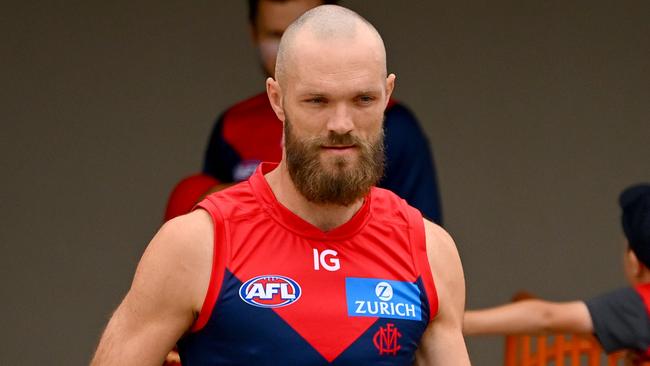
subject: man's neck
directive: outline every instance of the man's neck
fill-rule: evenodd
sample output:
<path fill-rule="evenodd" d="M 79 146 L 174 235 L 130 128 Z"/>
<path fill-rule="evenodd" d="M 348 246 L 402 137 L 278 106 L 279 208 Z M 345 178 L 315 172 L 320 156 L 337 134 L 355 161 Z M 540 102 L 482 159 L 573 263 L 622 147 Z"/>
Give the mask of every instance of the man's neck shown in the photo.
<path fill-rule="evenodd" d="M 304 220 L 324 231 L 329 231 L 337 227 L 342 225 L 351 219 L 363 205 L 363 198 L 362 198 L 347 206 L 336 205 L 332 204 L 318 204 L 308 201 L 297 189 L 291 178 L 284 162 L 281 162 L 278 167 L 264 176 L 279 203 Z"/>

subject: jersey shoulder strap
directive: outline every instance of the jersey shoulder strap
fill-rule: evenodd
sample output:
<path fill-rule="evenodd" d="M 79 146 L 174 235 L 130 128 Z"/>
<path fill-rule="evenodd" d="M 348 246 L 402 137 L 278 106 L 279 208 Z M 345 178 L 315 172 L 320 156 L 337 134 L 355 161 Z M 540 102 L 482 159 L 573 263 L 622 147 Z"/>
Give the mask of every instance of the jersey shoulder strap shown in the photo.
<path fill-rule="evenodd" d="M 203 209 L 207 211 L 212 219 L 214 232 L 213 249 L 213 255 L 209 285 L 200 313 L 191 329 L 192 332 L 197 332 L 205 326 L 211 315 L 220 292 L 228 259 L 227 253 L 229 253 L 228 246 L 227 230 L 225 230 L 225 224 L 223 216 L 217 205 L 213 200 L 213 197 L 209 196 L 196 205 L 194 209 Z"/>
<path fill-rule="evenodd" d="M 428 299 L 430 314 L 429 322 L 434 319 L 438 311 L 438 298 L 435 283 L 428 258 L 426 247 L 426 235 L 424 225 L 424 221 L 420 211 L 403 202 L 408 216 L 409 228 L 409 234 L 414 262 L 416 269 L 420 275 Z"/>

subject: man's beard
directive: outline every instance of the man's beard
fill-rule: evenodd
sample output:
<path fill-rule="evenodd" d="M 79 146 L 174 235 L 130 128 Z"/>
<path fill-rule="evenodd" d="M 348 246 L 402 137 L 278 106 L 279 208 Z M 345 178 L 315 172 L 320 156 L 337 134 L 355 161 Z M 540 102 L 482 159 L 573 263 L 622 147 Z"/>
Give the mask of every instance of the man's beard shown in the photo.
<path fill-rule="evenodd" d="M 350 133 L 340 134 L 331 131 L 327 137 L 316 137 L 300 140 L 293 133 L 291 124 L 287 118 L 284 127 L 286 159 L 288 170 L 292 180 L 297 189 L 308 201 L 319 204 L 331 204 L 347 206 L 368 194 L 372 186 L 376 185 L 382 177 L 384 172 L 384 134 L 382 128 L 374 141 L 364 141 Z M 323 158 L 329 160 L 325 165 L 321 157 L 322 145 L 353 145 L 359 150 L 356 159 L 344 156 L 328 156 Z"/>

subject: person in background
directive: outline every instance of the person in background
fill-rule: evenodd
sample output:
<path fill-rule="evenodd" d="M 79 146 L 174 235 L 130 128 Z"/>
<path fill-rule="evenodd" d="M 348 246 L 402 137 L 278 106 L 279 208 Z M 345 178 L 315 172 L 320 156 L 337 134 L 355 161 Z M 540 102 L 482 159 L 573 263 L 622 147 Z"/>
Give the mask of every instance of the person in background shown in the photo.
<path fill-rule="evenodd" d="M 206 194 L 247 179 L 261 161 L 280 162 L 281 155 L 282 124 L 273 111 L 266 94 L 262 92 L 229 108 L 217 118 L 206 150 L 202 172 L 186 178 L 176 185 L 169 198 L 165 214 L 165 220 L 188 212 Z M 436 174 L 429 144 L 415 117 L 403 104 L 391 98 L 385 112 L 385 127 L 386 170 L 378 186 L 392 191 L 420 210 L 424 216 L 437 223 L 442 225 L 442 214 Z M 267 77 L 275 75 L 275 65 L 279 41 L 286 28 L 305 11 L 325 3 L 337 3 L 333 1 L 306 0 L 248 0 L 248 18 L 253 42 L 258 51 L 262 71 Z"/>
<path fill-rule="evenodd" d="M 630 286 L 611 291 L 586 301 L 553 302 L 536 299 L 525 300 L 482 310 L 469 310 L 464 313 L 464 335 L 536 333 L 556 331 L 560 332 L 593 333 L 607 353 L 623 349 L 635 350 L 641 359 L 650 359 L 650 190 L 650 184 L 640 184 L 629 187 L 620 194 L 619 201 L 622 211 L 622 225 L 627 241 L 624 257 L 624 271 Z"/>

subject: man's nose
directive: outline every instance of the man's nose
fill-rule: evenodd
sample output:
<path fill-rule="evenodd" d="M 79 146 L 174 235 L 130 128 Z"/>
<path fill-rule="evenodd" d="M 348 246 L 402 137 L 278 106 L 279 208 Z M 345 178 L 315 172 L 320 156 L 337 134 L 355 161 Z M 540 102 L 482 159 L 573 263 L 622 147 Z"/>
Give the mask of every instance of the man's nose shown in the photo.
<path fill-rule="evenodd" d="M 340 103 L 335 106 L 333 113 L 328 121 L 328 130 L 334 132 L 338 134 L 346 134 L 350 132 L 354 129 L 354 125 L 352 116 L 352 112 L 351 108 L 344 103 Z"/>

